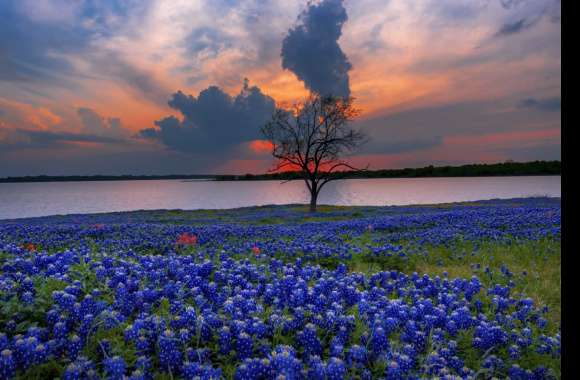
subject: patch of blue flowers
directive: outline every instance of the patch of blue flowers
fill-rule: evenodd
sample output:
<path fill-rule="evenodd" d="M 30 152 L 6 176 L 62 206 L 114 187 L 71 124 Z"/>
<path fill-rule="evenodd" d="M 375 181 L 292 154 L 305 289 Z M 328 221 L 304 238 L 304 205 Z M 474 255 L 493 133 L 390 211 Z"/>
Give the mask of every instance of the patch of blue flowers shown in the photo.
<path fill-rule="evenodd" d="M 43 218 L 0 222 L 0 379 L 10 379 L 32 373 L 69 379 L 152 379 L 161 376 L 188 379 L 335 379 L 480 378 L 545 379 L 555 375 L 543 366 L 529 367 L 529 361 L 521 359 L 533 356 L 537 361 L 560 359 L 560 333 L 544 319 L 546 309 L 501 283 L 485 287 L 478 277 L 459 278 L 386 270 L 370 274 L 350 271 L 345 263 L 365 250 L 374 256 L 411 254 L 425 245 L 449 244 L 459 238 L 472 241 L 496 240 L 505 242 L 560 237 L 560 204 L 550 200 L 521 200 L 514 206 L 502 200 L 477 206 L 370 208 L 360 217 L 331 221 L 297 222 L 298 212 L 282 207 L 275 208 L 277 217 L 288 215 L 289 224 L 251 224 L 270 216 L 268 208 L 244 214 L 243 221 L 218 222 L 205 215 L 203 221 L 175 217 L 168 221 L 162 213 L 136 213 Z M 196 235 L 196 245 L 184 247 L 175 243 L 183 233 Z M 342 261 L 333 269 L 320 266 L 313 260 L 331 257 Z M 373 243 L 364 248 L 351 241 L 366 234 L 373 234 Z M 413 242 L 408 251 L 396 242 Z M 507 267 L 501 268 L 503 276 L 513 275 Z"/>

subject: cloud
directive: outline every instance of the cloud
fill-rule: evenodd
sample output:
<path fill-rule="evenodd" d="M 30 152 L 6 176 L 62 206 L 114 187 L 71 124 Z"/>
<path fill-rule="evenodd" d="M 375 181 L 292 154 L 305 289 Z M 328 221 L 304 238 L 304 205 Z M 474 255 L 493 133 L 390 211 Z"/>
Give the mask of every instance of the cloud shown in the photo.
<path fill-rule="evenodd" d="M 460 22 L 471 21 L 477 18 L 488 5 L 489 1 L 487 0 L 453 1 L 435 0 L 428 3 L 429 9 L 440 22 L 442 21 L 446 22 L 450 21 L 455 22 Z"/>
<path fill-rule="evenodd" d="M 446 137 L 444 140 L 446 144 L 467 146 L 471 145 L 488 146 L 500 147 L 503 145 L 512 145 L 516 143 L 523 146 L 530 142 L 543 142 L 556 139 L 560 139 L 561 133 L 560 127 L 548 129 L 527 131 L 505 131 L 487 134 L 473 135 L 454 135 Z"/>
<path fill-rule="evenodd" d="M 0 153 L 13 152 L 18 152 L 19 150 L 28 149 L 40 150 L 45 149 L 51 150 L 58 149 L 69 148 L 79 144 L 123 144 L 127 141 L 119 138 L 90 134 L 66 132 L 55 132 L 43 130 L 17 129 L 12 129 L 0 134 Z"/>
<path fill-rule="evenodd" d="M 502 7 L 506 9 L 510 9 L 519 5 L 526 2 L 528 0 L 500 0 L 500 3 Z"/>
<path fill-rule="evenodd" d="M 297 25 L 290 29 L 282 44 L 282 67 L 293 72 L 311 91 L 326 95 L 331 94 L 337 96 L 350 96 L 349 77 L 348 73 L 352 66 L 338 44 L 338 40 L 342 33 L 342 27 L 348 18 L 342 0 L 324 0 L 319 3 L 310 3 L 307 8 L 299 15 Z"/>
<path fill-rule="evenodd" d="M 375 140 L 366 145 L 357 153 L 364 154 L 393 154 L 411 152 L 427 150 L 442 144 L 443 140 L 441 136 L 432 136 L 424 138 L 419 137 L 412 139 L 404 140 L 398 139 L 394 141 Z"/>
<path fill-rule="evenodd" d="M 513 100 L 494 100 L 457 103 L 433 107 L 417 108 L 361 120 L 354 123 L 369 135 L 370 143 L 359 153 L 366 154 L 375 154 L 422 153 L 440 151 L 446 154 L 459 156 L 464 155 L 466 162 L 471 158 L 469 147 L 475 147 L 483 152 L 491 152 L 492 148 L 500 146 L 505 150 L 522 145 L 527 140 L 539 141 L 556 135 L 560 127 L 559 113 L 555 112 L 545 112 L 537 113 L 521 107 L 513 107 Z M 537 158 L 544 158 L 539 153 Z"/>
<path fill-rule="evenodd" d="M 81 3 L 77 2 L 72 2 L 64 0 L 21 0 L 19 6 L 19 10 L 29 18 L 35 21 L 60 23 L 65 22 L 70 22 L 78 13 Z"/>
<path fill-rule="evenodd" d="M 123 17 L 127 17 L 126 6 L 115 0 L 103 2 L 85 1 L 45 0 L 5 0 L 0 3 L 0 63 L 0 81 L 21 82 L 41 80 L 64 86 L 69 84 L 71 75 L 81 75 L 71 63 L 69 57 L 93 52 L 93 42 L 110 34 L 113 26 L 123 25 Z M 132 4 L 132 14 L 136 13 L 143 7 Z"/>
<path fill-rule="evenodd" d="M 531 28 L 540 22 L 544 17 L 549 16 L 551 22 L 558 22 L 560 18 L 561 7 L 560 0 L 501 0 L 501 4 L 504 9 L 515 13 L 511 19 L 502 24 L 494 37 L 504 37 L 520 33 Z"/>
<path fill-rule="evenodd" d="M 50 129 L 56 127 L 62 123 L 62 118 L 53 112 L 50 108 L 28 104 L 0 97 L 0 127 L 6 129 L 15 129 L 19 128 L 32 129 Z"/>
<path fill-rule="evenodd" d="M 262 93 L 258 87 L 249 85 L 246 79 L 239 94 L 232 97 L 216 86 L 211 86 L 200 92 L 197 98 L 179 91 L 174 94 L 168 103 L 170 107 L 180 112 L 184 116 L 181 120 L 172 115 L 154 122 L 157 128 L 150 128 L 139 131 L 140 137 L 157 140 L 172 150 L 191 153 L 207 153 L 211 154 L 228 152 L 238 144 L 254 140 L 260 137 L 259 129 L 271 116 L 275 109 L 274 99 Z"/>
<path fill-rule="evenodd" d="M 158 79 L 153 71 L 148 70 L 130 62 L 111 52 L 107 52 L 102 54 L 97 53 L 92 55 L 92 65 L 95 71 L 103 76 L 128 89 L 136 96 L 142 97 L 155 104 L 159 104 L 165 100 L 170 92 Z"/>
<path fill-rule="evenodd" d="M 56 51 L 64 53 L 79 52 L 84 48 L 87 37 L 86 33 L 66 23 L 39 22 L 35 19 L 24 16 L 17 2 L 8 0 L 0 6 L 0 57 L 0 81 L 22 82 L 36 79 L 45 80 L 54 80 L 60 74 L 72 72 L 72 66 L 65 60 L 50 53 Z M 44 13 L 38 13 L 39 17 Z"/>
<path fill-rule="evenodd" d="M 0 98 L 0 148 L 4 151 L 13 151 L 19 149 L 43 149 L 69 147 L 74 143 L 114 144 L 129 143 L 128 133 L 123 127 L 120 119 L 113 117 L 103 117 L 92 109 L 83 107 L 76 109 L 76 114 L 55 114 L 52 109 Z"/>
<path fill-rule="evenodd" d="M 25 130 L 19 129 L 15 132 L 29 138 L 32 143 L 47 144 L 58 142 L 83 142 L 106 143 L 119 143 L 123 141 L 116 138 L 91 134 L 84 134 L 64 132 L 39 131 L 37 130 Z"/>
<path fill-rule="evenodd" d="M 211 58 L 215 58 L 220 52 L 233 46 L 233 44 L 229 36 L 228 36 L 219 29 L 208 27 L 200 27 L 192 30 L 190 34 L 186 38 L 185 42 L 188 56 L 190 54 L 194 56 L 198 59 Z"/>
<path fill-rule="evenodd" d="M 370 53 L 374 53 L 381 49 L 385 49 L 386 47 L 381 37 L 381 32 L 384 26 L 384 22 L 380 22 L 373 26 L 369 33 L 369 37 L 366 42 L 363 43 L 363 45 Z"/>
<path fill-rule="evenodd" d="M 110 117 L 106 119 L 93 110 L 89 108 L 82 107 L 77 109 L 77 114 L 81 120 L 86 133 L 102 136 L 121 137 L 125 134 L 122 127 L 120 118 Z"/>
<path fill-rule="evenodd" d="M 560 111 L 561 107 L 561 97 L 552 97 L 550 98 L 539 99 L 533 98 L 529 98 L 523 99 L 518 103 L 518 107 L 523 108 L 530 108 L 539 110 L 544 111 L 556 112 Z"/>
<path fill-rule="evenodd" d="M 249 143 L 249 149 L 254 153 L 258 154 L 262 154 L 266 153 L 268 154 L 272 153 L 273 145 L 270 141 L 258 139 L 259 140 L 254 140 Z"/>
<path fill-rule="evenodd" d="M 501 26 L 500 30 L 496 34 L 496 36 L 505 36 L 518 33 L 526 29 L 529 29 L 539 21 L 539 18 L 533 19 L 523 18 L 513 22 L 507 23 Z"/>

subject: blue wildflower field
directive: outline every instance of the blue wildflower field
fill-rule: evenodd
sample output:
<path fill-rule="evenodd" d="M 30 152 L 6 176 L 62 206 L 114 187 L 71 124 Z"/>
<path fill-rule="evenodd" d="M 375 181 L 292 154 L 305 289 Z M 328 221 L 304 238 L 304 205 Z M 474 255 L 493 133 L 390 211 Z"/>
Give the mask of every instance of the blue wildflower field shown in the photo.
<path fill-rule="evenodd" d="M 393 207 L 322 207 L 314 216 L 298 205 L 207 211 L 143 211 L 105 214 L 58 216 L 0 222 L 0 379 L 9 379 L 259 379 L 359 379 L 474 378 L 548 379 L 560 377 L 560 199 L 532 198 L 425 206 Z"/>

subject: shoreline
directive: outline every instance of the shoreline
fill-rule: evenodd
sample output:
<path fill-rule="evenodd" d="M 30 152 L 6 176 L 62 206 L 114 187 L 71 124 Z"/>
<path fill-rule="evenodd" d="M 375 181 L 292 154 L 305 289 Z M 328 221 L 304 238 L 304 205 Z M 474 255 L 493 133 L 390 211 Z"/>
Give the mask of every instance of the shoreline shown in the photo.
<path fill-rule="evenodd" d="M 212 214 L 221 213 L 230 214 L 245 213 L 253 211 L 264 211 L 268 209 L 272 211 L 283 210 L 287 209 L 304 211 L 305 217 L 325 217 L 326 214 L 338 211 L 369 211 L 390 210 L 396 211 L 402 209 L 420 208 L 433 209 L 452 207 L 456 207 L 485 206 L 491 204 L 498 204 L 520 202 L 531 202 L 542 200 L 552 203 L 561 203 L 561 196 L 556 197 L 548 196 L 531 196 L 527 197 L 505 198 L 497 198 L 463 201 L 419 204 L 421 203 L 402 205 L 344 205 L 318 204 L 319 210 L 314 214 L 307 213 L 308 204 L 304 203 L 274 204 L 247 206 L 228 208 L 168 209 L 141 209 L 83 213 L 56 214 L 15 218 L 0 218 L 0 224 L 5 223 L 19 223 L 31 220 L 54 218 L 89 217 L 97 217 L 114 215 L 119 216 L 134 214 L 156 215 L 157 214 L 191 215 L 200 214 Z"/>

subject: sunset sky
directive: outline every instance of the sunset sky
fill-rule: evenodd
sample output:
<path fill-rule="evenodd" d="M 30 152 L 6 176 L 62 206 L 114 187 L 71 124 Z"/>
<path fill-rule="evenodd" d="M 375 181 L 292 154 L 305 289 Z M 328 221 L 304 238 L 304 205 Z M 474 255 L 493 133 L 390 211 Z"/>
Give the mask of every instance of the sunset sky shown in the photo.
<path fill-rule="evenodd" d="M 309 3 L 305 0 L 4 0 L 0 2 L 0 176 L 94 174 L 255 173 L 267 171 L 274 164 L 258 130 L 276 105 L 285 106 L 308 95 L 309 91 L 330 91 L 353 96 L 362 113 L 356 123 L 371 139 L 352 159 L 355 164 L 369 164 L 372 169 L 489 162 L 561 159 L 561 3 L 557 0 L 325 0 Z"/>

